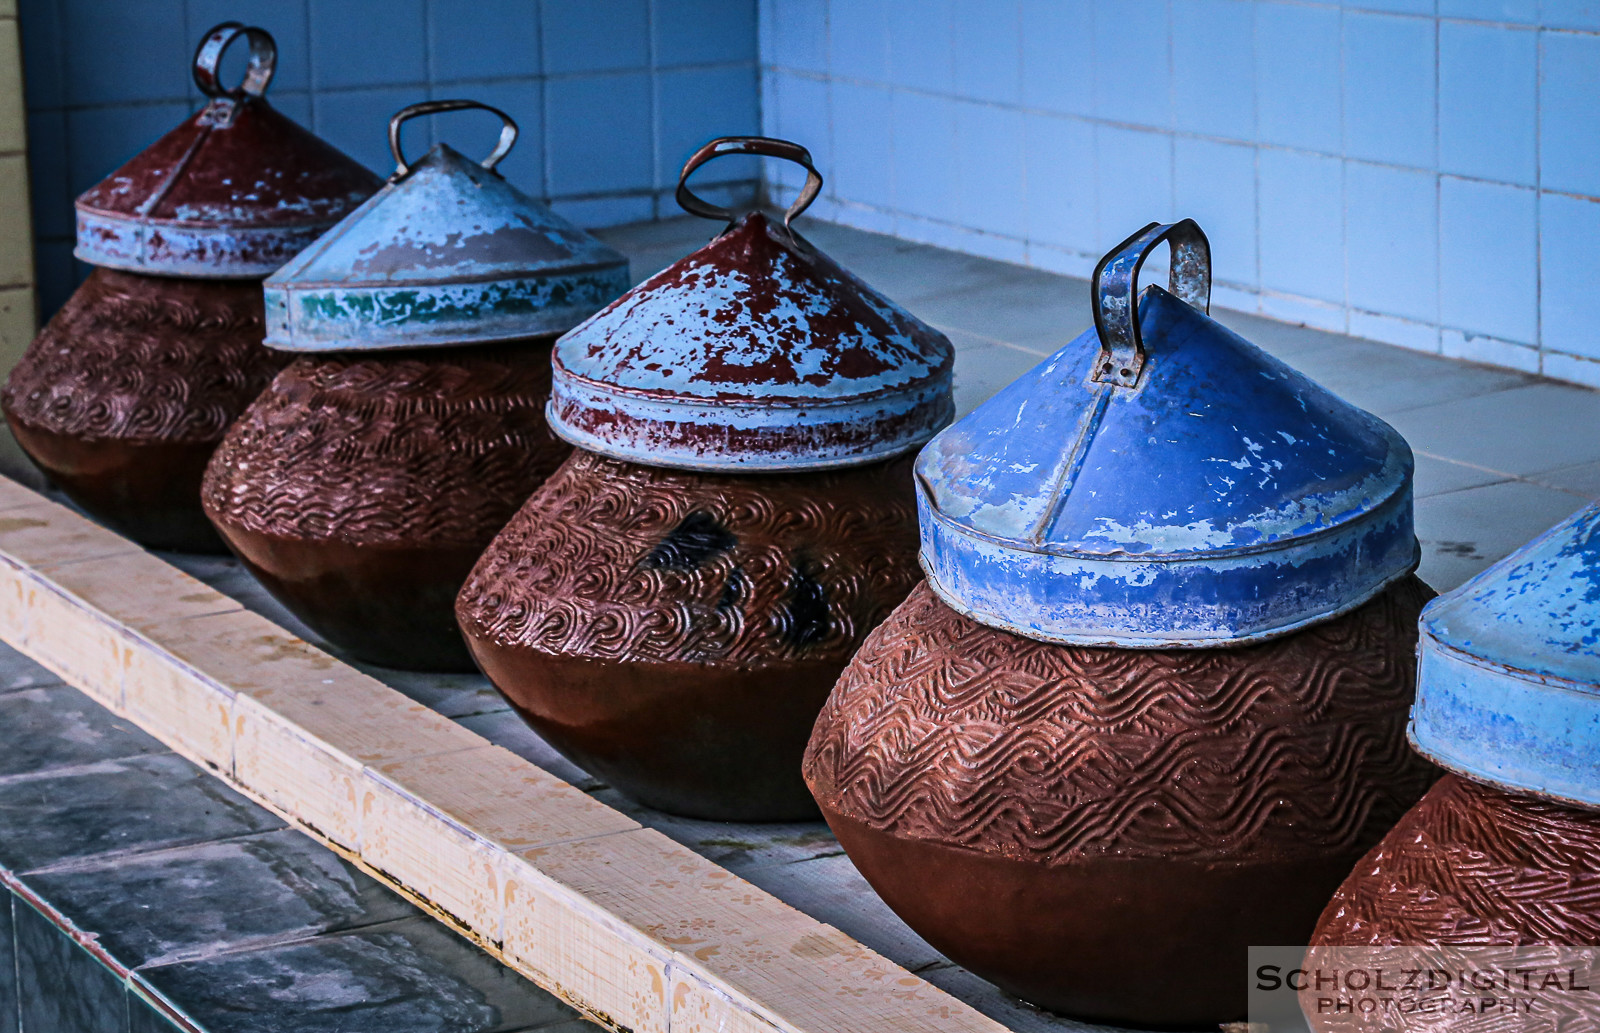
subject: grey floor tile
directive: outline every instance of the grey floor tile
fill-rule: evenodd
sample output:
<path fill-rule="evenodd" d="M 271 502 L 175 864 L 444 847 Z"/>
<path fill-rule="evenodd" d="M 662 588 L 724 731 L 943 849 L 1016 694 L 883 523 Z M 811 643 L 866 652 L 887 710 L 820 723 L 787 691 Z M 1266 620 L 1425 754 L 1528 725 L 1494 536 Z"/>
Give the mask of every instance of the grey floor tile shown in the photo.
<path fill-rule="evenodd" d="M 1008 994 L 967 970 L 953 965 L 933 968 L 920 973 L 927 981 L 945 990 L 977 1010 L 1018 1033 L 1125 1033 L 1117 1028 L 1088 1023 L 1043 1011 Z"/>
<path fill-rule="evenodd" d="M 126 720 L 120 719 L 79 691 L 64 685 L 39 688 L 28 688 L 0 694 L 0 777 L 33 773 L 115 759 L 168 752 L 167 747 Z"/>
<path fill-rule="evenodd" d="M 1423 553 L 1419 576 L 1438 592 L 1449 591 L 1583 506 L 1584 500 L 1572 494 L 1520 481 L 1508 481 L 1422 498 L 1416 504 L 1417 533 Z"/>
<path fill-rule="evenodd" d="M 1342 335 L 1282 322 L 1257 315 L 1216 307 L 1210 313 L 1218 321 L 1249 341 L 1278 358 L 1294 363 L 1297 357 L 1303 357 L 1338 348 L 1352 339 Z"/>
<path fill-rule="evenodd" d="M 182 1027 L 152 1004 L 146 1001 L 137 993 L 130 991 L 127 995 L 129 1033 L 183 1033 Z"/>
<path fill-rule="evenodd" d="M 916 301 L 910 306 L 919 317 L 942 328 L 956 328 L 1000 341 L 1047 356 L 1093 327 L 1093 315 L 1086 284 L 1082 292 L 1064 287 L 1079 284 L 1018 267 L 1008 267 L 1008 278 L 981 281 L 967 286 L 953 286 Z"/>
<path fill-rule="evenodd" d="M 428 918 L 418 918 L 346 933 L 328 935 L 257 950 L 239 951 L 204 960 L 141 969 L 134 976 L 204 1029 L 228 1033 L 349 1033 L 355 1031 L 403 1033 L 504 1033 L 549 1025 L 579 1017 L 576 1011 Z"/>
<path fill-rule="evenodd" d="M 24 875 L 23 882 L 82 932 L 97 937 L 101 946 L 128 969 L 208 956 L 254 942 L 292 939 L 392 921 L 418 914 L 414 907 L 324 847 L 296 830 L 286 830 L 49 869 Z"/>
<path fill-rule="evenodd" d="M 20 1028 L 27 1033 L 126 1033 L 128 1026 L 126 990 L 122 974 L 113 972 L 31 906 L 19 900 L 14 907 Z"/>
<path fill-rule="evenodd" d="M 1394 413 L 1388 419 L 1418 451 L 1520 476 L 1600 460 L 1600 392 L 1552 382 L 1543 382 Z"/>
<path fill-rule="evenodd" d="M 281 828 L 285 823 L 180 757 L 169 754 L 130 758 L 0 780 L 0 866 L 18 873 L 110 852 L 151 849 L 220 839 Z"/>
<path fill-rule="evenodd" d="M 841 854 L 793 863 L 755 868 L 741 873 L 746 879 L 801 911 L 835 927 L 912 972 L 944 961 L 944 957 L 911 929 L 883 902 L 846 855 Z"/>
<path fill-rule="evenodd" d="M 1298 353 L 1289 360 L 1291 364 L 1345 400 L 1382 416 L 1535 384 L 1535 379 L 1520 373 L 1457 362 L 1386 345 L 1345 338 L 1344 344 L 1316 351 Z"/>
<path fill-rule="evenodd" d="M 1429 455 L 1420 453 L 1415 455 L 1414 498 L 1421 498 L 1509 480 L 1508 475 Z"/>
<path fill-rule="evenodd" d="M 63 684 L 62 680 L 55 674 L 4 643 L 0 643 L 0 694 L 20 689 L 41 687 Z"/>
<path fill-rule="evenodd" d="M 13 913 L 13 907 L 20 906 L 9 891 L 0 888 L 0 1033 L 19 1033 L 19 1002 L 16 967 L 16 946 Z"/>
<path fill-rule="evenodd" d="M 977 407 L 1015 379 L 1045 360 L 1042 356 L 1003 344 L 983 340 L 959 330 L 946 329 L 956 347 L 956 357 L 954 373 L 954 393 L 958 417 Z"/>
<path fill-rule="evenodd" d="M 1530 479 L 1544 485 L 1561 489 L 1592 499 L 1600 499 L 1600 461 L 1559 468 L 1532 475 Z"/>

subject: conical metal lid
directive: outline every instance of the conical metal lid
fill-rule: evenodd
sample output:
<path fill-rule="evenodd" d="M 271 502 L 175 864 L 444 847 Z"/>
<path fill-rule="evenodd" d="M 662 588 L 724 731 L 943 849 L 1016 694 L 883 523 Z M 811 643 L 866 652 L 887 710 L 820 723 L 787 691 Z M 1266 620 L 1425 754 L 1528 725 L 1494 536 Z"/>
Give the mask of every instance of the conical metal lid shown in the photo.
<path fill-rule="evenodd" d="M 845 270 L 791 229 L 791 221 L 814 199 L 822 184 L 805 149 L 788 141 L 741 137 L 715 140 L 689 159 L 679 180 L 678 203 L 694 214 L 731 221 L 730 227 L 705 246 L 638 286 L 560 340 L 554 351 L 554 385 L 548 412 L 552 429 L 571 443 L 591 451 L 651 465 L 707 470 L 800 470 L 856 465 L 904 453 L 924 442 L 953 416 L 951 385 L 953 351 L 947 339 Z M 739 217 L 706 203 L 687 190 L 687 177 L 706 160 L 734 152 L 794 159 L 808 170 L 808 183 L 780 227 L 758 211 Z"/>
<path fill-rule="evenodd" d="M 398 167 L 384 188 L 265 282 L 267 345 L 290 351 L 365 350 L 487 343 L 562 333 L 617 297 L 629 285 L 627 258 L 509 184 L 494 168 L 515 143 L 518 128 L 506 113 L 473 101 L 434 101 L 409 106 L 390 119 L 389 139 Z M 413 165 L 399 151 L 401 123 L 417 115 L 481 108 L 502 118 L 502 134 L 494 152 L 479 164 L 441 143 Z"/>
<path fill-rule="evenodd" d="M 1412 528 L 1412 456 L 1403 438 L 1379 419 L 1341 400 L 1208 317 L 1210 248 L 1198 225 L 1187 221 L 1146 227 L 1105 257 L 1094 275 L 1095 326 L 932 440 L 916 461 L 924 563 L 932 587 L 950 605 L 983 623 L 1050 642 L 1147 648 L 1222 646 L 1273 637 L 1353 609 L 1416 566 L 1418 551 Z M 1171 292 L 1152 286 L 1136 295 L 1138 269 L 1157 244 L 1171 240 Z"/>
<path fill-rule="evenodd" d="M 1443 766 L 1474 780 L 1591 807 L 1600 807 L 1600 502 L 1587 506 L 1460 587 L 1428 604 L 1420 619 L 1418 686 L 1410 733 L 1415 748 Z"/>
<path fill-rule="evenodd" d="M 150 274 L 208 278 L 258 278 L 271 273 L 373 193 L 381 182 L 373 173 L 271 107 L 262 96 L 273 76 L 277 47 L 267 31 L 229 21 L 211 29 L 195 54 L 194 79 L 210 103 L 77 199 L 77 258 L 96 265 Z M 223 51 L 240 36 L 250 43 L 250 64 L 241 85 L 222 89 L 215 74 Z"/>

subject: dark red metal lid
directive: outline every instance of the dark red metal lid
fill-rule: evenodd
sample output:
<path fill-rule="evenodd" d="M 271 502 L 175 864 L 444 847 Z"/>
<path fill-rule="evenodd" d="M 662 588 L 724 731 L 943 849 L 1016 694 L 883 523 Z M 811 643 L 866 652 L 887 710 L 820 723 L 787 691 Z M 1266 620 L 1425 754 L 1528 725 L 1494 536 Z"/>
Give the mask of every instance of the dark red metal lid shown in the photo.
<path fill-rule="evenodd" d="M 688 161 L 682 176 L 719 153 L 753 153 L 793 159 L 808 169 L 808 186 L 781 224 L 756 211 L 739 217 L 704 203 L 680 182 L 679 203 L 694 213 L 733 221 L 715 240 L 630 291 L 560 339 L 554 352 L 554 382 L 549 414 L 554 431 L 582 448 L 652 465 L 711 470 L 793 470 L 845 466 L 883 459 L 918 447 L 951 420 L 953 351 L 948 339 L 842 268 L 788 225 L 822 185 L 803 147 L 766 138 L 727 138 L 710 143 Z"/>
<path fill-rule="evenodd" d="M 371 171 L 272 108 L 262 95 L 273 73 L 277 50 L 271 36 L 261 29 L 228 22 L 211 29 L 197 50 L 193 76 L 210 103 L 77 199 L 77 257 L 92 264 L 152 274 L 223 278 L 260 277 L 271 273 L 371 195 L 381 183 Z M 250 65 L 240 86 L 222 89 L 215 74 L 223 50 L 241 36 L 250 43 Z"/>

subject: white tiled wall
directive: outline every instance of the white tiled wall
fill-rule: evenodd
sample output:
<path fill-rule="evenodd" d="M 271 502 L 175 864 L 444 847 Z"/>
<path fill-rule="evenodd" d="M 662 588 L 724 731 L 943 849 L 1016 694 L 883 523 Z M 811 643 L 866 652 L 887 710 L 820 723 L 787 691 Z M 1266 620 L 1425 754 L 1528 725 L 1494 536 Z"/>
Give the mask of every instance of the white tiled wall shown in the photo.
<path fill-rule="evenodd" d="M 417 99 L 466 96 L 504 108 L 521 124 L 522 137 L 500 169 L 512 182 L 586 225 L 606 225 L 672 214 L 677 168 L 693 148 L 716 134 L 753 132 L 759 127 L 755 0 L 20 0 L 41 302 L 46 315 L 61 304 L 81 274 L 72 261 L 73 198 L 185 117 L 201 100 L 191 81 L 189 62 L 198 39 L 211 26 L 228 18 L 266 27 L 279 43 L 279 69 L 267 96 L 276 106 L 384 175 L 393 169 L 385 134 L 389 115 Z M 470 153 L 491 147 L 496 129 L 484 116 L 462 113 L 407 125 L 407 148 L 425 150 L 431 133 Z M 728 160 L 708 168 L 703 177 L 730 191 L 753 191 L 757 169 Z"/>
<path fill-rule="evenodd" d="M 828 181 L 818 215 L 864 228 L 1085 276 L 1105 249 L 1149 220 L 1194 216 L 1212 238 L 1219 304 L 1425 350 L 1600 385 L 1600 283 L 1593 256 L 1600 233 L 1600 2 L 1571 0 L 1379 0 L 1345 4 L 1273 0 L 760 0 L 764 128 L 810 145 Z M 798 185 L 790 169 L 772 169 L 779 184 Z"/>

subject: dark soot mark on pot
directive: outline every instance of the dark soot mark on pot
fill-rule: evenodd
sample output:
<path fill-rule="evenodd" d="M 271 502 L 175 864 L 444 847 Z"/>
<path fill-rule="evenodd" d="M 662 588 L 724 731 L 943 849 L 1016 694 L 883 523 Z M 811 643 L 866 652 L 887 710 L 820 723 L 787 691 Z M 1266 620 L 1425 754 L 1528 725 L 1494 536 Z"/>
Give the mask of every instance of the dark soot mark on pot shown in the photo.
<path fill-rule="evenodd" d="M 643 562 L 647 569 L 695 570 L 709 560 L 732 548 L 737 542 L 735 536 L 709 513 L 697 511 L 688 515 L 653 549 Z"/>

